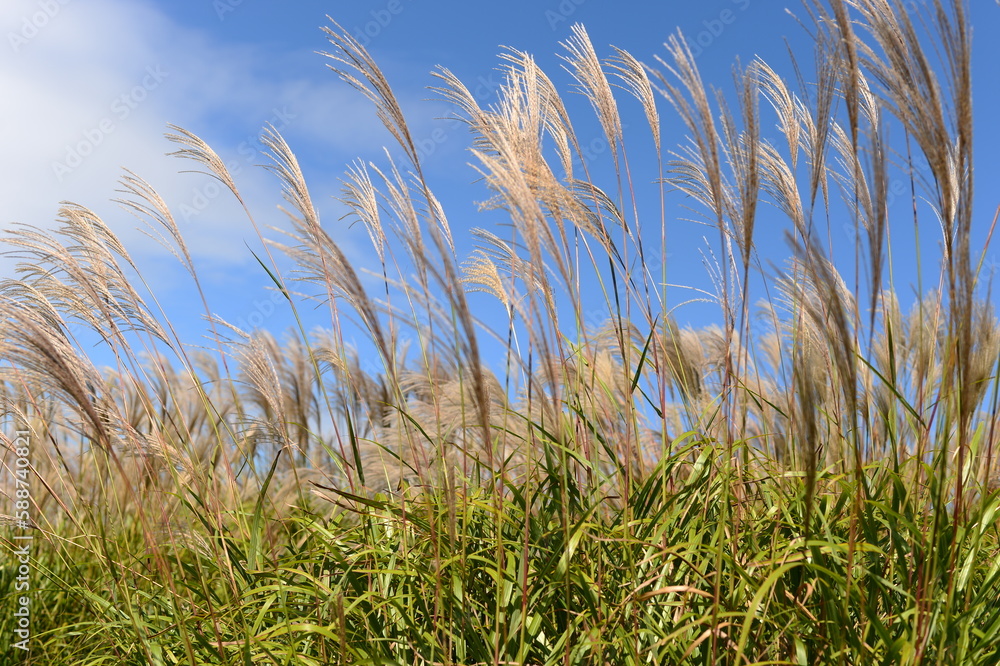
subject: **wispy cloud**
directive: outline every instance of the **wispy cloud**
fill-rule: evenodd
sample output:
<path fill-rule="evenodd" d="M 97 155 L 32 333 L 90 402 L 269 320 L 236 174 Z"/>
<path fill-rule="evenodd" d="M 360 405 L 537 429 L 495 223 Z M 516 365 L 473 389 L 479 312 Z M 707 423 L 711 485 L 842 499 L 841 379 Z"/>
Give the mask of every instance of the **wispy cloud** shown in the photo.
<path fill-rule="evenodd" d="M 175 147 L 163 138 L 168 124 L 179 124 L 201 135 L 238 171 L 235 177 L 266 224 L 281 223 L 277 183 L 257 165 L 266 162 L 258 138 L 262 126 L 269 122 L 288 134 L 291 143 L 350 156 L 386 142 L 371 108 L 326 71 L 321 57 L 308 53 L 282 53 L 282 67 L 274 67 L 274 56 L 253 46 L 218 43 L 210 32 L 176 24 L 150 3 L 132 0 L 7 0 L 0 7 L 0 50 L 0 83 L 2 87 L 0 140 L 0 227 L 16 222 L 47 226 L 54 220 L 59 201 L 70 200 L 93 208 L 121 234 L 138 257 L 161 253 L 150 239 L 132 229 L 138 224 L 111 202 L 124 167 L 153 183 L 176 212 L 193 253 L 218 264 L 245 262 L 248 255 L 240 239 L 253 235 L 228 195 L 209 189 L 207 177 L 177 173 L 193 166 L 164 156 Z"/>

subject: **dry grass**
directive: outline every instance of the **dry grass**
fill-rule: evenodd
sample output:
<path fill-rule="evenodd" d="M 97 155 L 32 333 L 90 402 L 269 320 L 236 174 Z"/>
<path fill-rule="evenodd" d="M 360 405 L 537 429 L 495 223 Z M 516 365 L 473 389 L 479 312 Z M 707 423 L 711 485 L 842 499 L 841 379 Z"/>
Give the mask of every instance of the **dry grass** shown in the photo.
<path fill-rule="evenodd" d="M 280 243 L 261 234 L 266 270 L 292 311 L 319 303 L 330 311 L 329 328 L 285 334 L 240 330 L 216 316 L 201 295 L 215 349 L 194 354 L 179 340 L 116 235 L 89 209 L 66 203 L 55 233 L 21 226 L 3 240 L 20 262 L 17 277 L 0 283 L 0 392 L 5 466 L 12 469 L 14 428 L 32 433 L 33 506 L 45 600 L 67 617 L 40 615 L 39 654 L 96 665 L 100 649 L 124 663 L 535 663 L 989 663 L 996 658 L 996 505 L 999 327 L 973 248 L 972 96 L 968 21 L 964 3 L 935 1 L 920 17 L 889 0 L 807 0 L 805 23 L 815 36 L 816 63 L 795 87 L 760 60 L 739 69 L 731 96 L 706 87 L 682 34 L 669 37 L 666 59 L 651 67 L 618 48 L 604 61 L 579 25 L 563 46 L 566 68 L 597 118 L 616 177 L 606 186 L 595 181 L 559 90 L 528 54 L 507 50 L 497 102 L 485 107 L 450 71 L 441 69 L 438 90 L 466 122 L 488 209 L 504 212 L 507 229 L 471 231 L 477 248 L 463 258 L 391 86 L 365 48 L 334 23 L 330 69 L 369 99 L 406 158 L 348 166 L 340 199 L 367 231 L 382 279 L 378 295 L 320 220 L 293 149 L 273 130 L 265 141 L 288 206 L 289 229 Z M 710 292 L 722 324 L 698 329 L 679 327 L 657 256 L 667 256 L 670 199 L 679 191 L 715 230 Z M 935 289 L 904 308 L 892 286 L 889 228 L 930 219 L 940 224 L 943 253 Z M 138 175 L 125 175 L 122 201 L 179 260 L 202 293 L 194 262 L 164 201 Z M 765 206 L 785 223 L 791 256 L 783 269 L 766 270 L 755 239 Z M 193 160 L 244 201 L 220 157 L 192 132 L 172 127 L 178 157 Z M 637 103 L 649 127 L 656 173 L 631 165 L 636 138 L 618 106 Z M 893 177 L 911 183 L 911 221 L 886 202 Z M 83 352 L 80 335 L 98 338 L 117 366 L 99 371 Z M 854 263 L 836 253 L 829 238 L 844 223 L 855 229 Z M 672 151 L 660 129 L 671 106 L 689 135 Z M 493 314 L 473 312 L 473 291 L 495 299 Z M 67 634 L 71 622 L 108 631 L 93 639 Z M 752 285 L 763 277 L 769 291 L 758 309 Z M 272 253 L 281 252 L 296 266 L 283 275 Z M 603 294 L 604 322 L 593 320 L 595 293 Z"/>

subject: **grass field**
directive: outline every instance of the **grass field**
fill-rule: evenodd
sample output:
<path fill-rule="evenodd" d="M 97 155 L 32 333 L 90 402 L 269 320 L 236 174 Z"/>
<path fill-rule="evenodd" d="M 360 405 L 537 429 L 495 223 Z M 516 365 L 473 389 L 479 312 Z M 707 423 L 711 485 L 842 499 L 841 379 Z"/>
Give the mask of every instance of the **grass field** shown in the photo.
<path fill-rule="evenodd" d="M 4 248 L 21 260 L 18 276 L 0 283 L 4 519 L 0 664 L 101 664 L 1000 664 L 1000 561 L 998 473 L 1000 329 L 974 231 L 996 223 L 973 218 L 972 51 L 964 2 L 808 1 L 817 54 L 799 61 L 802 83 L 792 86 L 759 60 L 737 71 L 734 91 L 719 96 L 703 82 L 683 37 L 669 38 L 669 60 L 648 68 L 623 50 L 599 56 L 582 27 L 561 49 L 605 136 L 611 179 L 589 172 L 563 96 L 528 54 L 507 50 L 499 101 L 486 107 L 444 68 L 438 91 L 468 126 L 478 176 L 507 225 L 473 231 L 477 250 L 464 254 L 431 184 L 392 88 L 363 47 L 333 24 L 330 67 L 371 101 L 404 157 L 349 165 L 339 198 L 368 232 L 380 269 L 370 276 L 353 263 L 318 216 L 293 151 L 275 131 L 266 135 L 274 172 L 287 201 L 291 234 L 275 242 L 246 214 L 268 251 L 256 258 L 295 319 L 319 304 L 331 317 L 323 330 L 243 331 L 220 319 L 203 296 L 211 343 L 180 340 L 115 233 L 85 207 L 66 205 L 54 233 L 24 226 L 6 232 Z M 677 325 L 664 262 L 674 220 L 665 201 L 679 192 L 713 228 L 712 294 L 720 324 L 700 329 Z M 893 288 L 890 228 L 940 229 L 941 260 L 912 304 Z M 144 179 L 128 173 L 122 199 L 178 259 L 202 294 L 196 267 L 170 209 Z M 244 202 L 223 161 L 194 134 L 172 127 L 178 157 L 211 174 Z M 785 225 L 789 260 L 778 268 L 766 265 L 755 243 L 756 221 Z M 830 229 L 853 228 L 853 276 L 833 252 Z M 83 340 L 97 339 L 116 367 L 97 369 Z M 639 108 L 649 127 L 624 129 L 619 104 Z M 681 120 L 688 137 L 660 135 L 667 114 Z M 631 166 L 629 152 L 655 156 L 656 174 Z M 888 206 L 890 183 L 905 182 L 906 207 Z"/>

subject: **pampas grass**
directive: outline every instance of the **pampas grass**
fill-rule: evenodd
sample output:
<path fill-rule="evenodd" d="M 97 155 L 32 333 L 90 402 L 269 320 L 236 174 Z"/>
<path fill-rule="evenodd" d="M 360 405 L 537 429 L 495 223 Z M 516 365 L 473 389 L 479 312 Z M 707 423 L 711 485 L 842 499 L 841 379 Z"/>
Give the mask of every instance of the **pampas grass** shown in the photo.
<path fill-rule="evenodd" d="M 566 69 L 601 127 L 613 176 L 605 183 L 587 160 L 563 95 L 528 53 L 504 51 L 498 99 L 485 107 L 448 69 L 439 70 L 437 92 L 467 126 L 486 209 L 502 212 L 507 226 L 471 231 L 476 247 L 464 256 L 390 84 L 365 48 L 335 23 L 328 29 L 331 71 L 370 100 L 403 154 L 347 165 L 340 199 L 371 240 L 374 274 L 357 267 L 320 217 L 293 149 L 273 128 L 264 136 L 274 174 L 287 202 L 288 229 L 277 239 L 263 233 L 218 154 L 192 132 L 171 127 L 177 157 L 197 163 L 235 196 L 266 249 L 256 258 L 298 324 L 285 334 L 241 330 L 214 314 L 178 225 L 154 188 L 131 172 L 122 179 L 122 203 L 182 264 L 199 293 L 210 330 L 211 348 L 195 353 L 179 339 L 126 249 L 103 221 L 81 205 L 65 203 L 56 231 L 21 226 L 5 232 L 7 252 L 20 259 L 17 277 L 0 282 L 0 396 L 4 466 L 15 468 L 14 430 L 32 437 L 32 663 L 61 664 L 655 664 L 996 663 L 1000 641 L 997 464 L 999 326 L 973 245 L 973 163 L 969 25 L 964 2 L 935 0 L 922 10 L 886 0 L 806 0 L 803 22 L 816 41 L 815 71 L 796 63 L 797 87 L 761 60 L 737 68 L 732 96 L 708 87 L 682 34 L 668 36 L 666 58 L 653 66 L 617 48 L 604 60 L 581 25 L 561 44 Z M 665 265 L 676 192 L 714 229 L 707 294 L 719 307 L 719 324 L 695 329 L 678 325 Z M 927 219 L 942 228 L 939 288 L 905 305 L 893 287 L 889 228 Z M 766 211 L 787 230 L 789 260 L 770 269 L 755 240 Z M 636 166 L 641 132 L 623 122 L 624 107 L 639 104 L 656 171 Z M 830 229 L 845 223 L 855 230 L 854 262 L 834 250 Z M 890 181 L 910 183 L 910 221 L 888 205 Z M 85 353 L 82 339 L 97 340 L 115 366 L 101 371 Z M 298 312 L 321 306 L 330 326 L 308 332 Z M 19 593 L 7 568 L 0 589 L 11 609 Z M 680 118 L 686 139 L 662 131 L 669 112 Z M 6 664 L 26 657 L 5 645 Z"/>

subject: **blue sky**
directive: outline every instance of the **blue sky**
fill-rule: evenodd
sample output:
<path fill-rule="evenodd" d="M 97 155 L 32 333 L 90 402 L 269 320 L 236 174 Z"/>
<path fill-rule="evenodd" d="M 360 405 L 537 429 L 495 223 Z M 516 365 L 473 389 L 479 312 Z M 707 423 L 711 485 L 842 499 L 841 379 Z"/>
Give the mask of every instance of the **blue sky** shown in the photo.
<path fill-rule="evenodd" d="M 0 128 L 0 223 L 24 222 L 50 227 L 61 199 L 92 207 L 120 233 L 185 339 L 197 338 L 205 327 L 175 261 L 161 248 L 133 228 L 137 222 L 111 202 L 123 167 L 148 179 L 172 206 L 207 285 L 213 310 L 231 322 L 283 330 L 290 322 L 271 301 L 267 278 L 246 246 L 259 252 L 260 243 L 240 210 L 204 176 L 177 173 L 192 166 L 164 155 L 174 147 L 162 137 L 169 122 L 201 135 L 227 160 L 239 166 L 235 175 L 261 224 L 285 227 L 277 181 L 256 165 L 266 162 L 257 138 L 265 122 L 278 126 L 300 158 L 327 228 L 364 265 L 374 265 L 363 231 L 338 222 L 344 208 L 333 199 L 346 165 L 358 157 L 384 163 L 380 147 L 390 142 L 367 101 L 336 78 L 318 52 L 331 49 L 320 28 L 330 24 L 327 14 L 368 46 L 400 97 L 416 135 L 427 141 L 426 168 L 458 236 L 467 237 L 470 227 L 497 224 L 496 215 L 478 213 L 474 203 L 487 197 L 468 162 L 465 131 L 441 119 L 451 111 L 428 90 L 435 65 L 447 66 L 488 102 L 500 79 L 495 69 L 501 44 L 532 53 L 564 92 L 571 82 L 557 55 L 574 22 L 584 23 L 601 57 L 610 56 L 612 43 L 651 65 L 667 37 L 680 27 L 694 44 L 704 79 L 723 88 L 731 87 L 731 68 L 737 56 L 745 63 L 758 56 L 789 73 L 787 47 L 804 59 L 812 52 L 810 42 L 785 7 L 801 14 L 800 3 L 777 0 L 632 1 L 552 0 L 495 3 L 413 0 L 337 1 L 217 0 L 4 0 L 0 13 L 0 111 L 5 121 Z M 984 232 L 998 203 L 995 160 L 1000 137 L 997 122 L 1000 7 L 990 0 L 972 0 L 976 76 L 978 225 Z M 667 263 L 680 282 L 700 285 L 702 237 L 717 238 L 714 231 L 679 219 Z M 595 159 L 600 158 L 599 130 L 581 99 L 573 104 L 581 137 L 594 136 Z M 666 146 L 680 144 L 684 135 L 664 100 L 660 100 Z M 761 244 L 777 259 L 787 255 L 778 228 L 762 228 Z M 703 306 L 684 306 L 674 313 L 681 322 L 705 323 L 711 316 Z M 903 291 L 914 281 L 912 252 L 896 256 Z M 635 105 L 627 106 L 625 123 L 644 124 Z M 936 238 L 921 246 L 936 262 Z M 0 272 L 10 274 L 10 263 L 0 260 Z M 689 296 L 677 292 L 675 306 Z"/>

